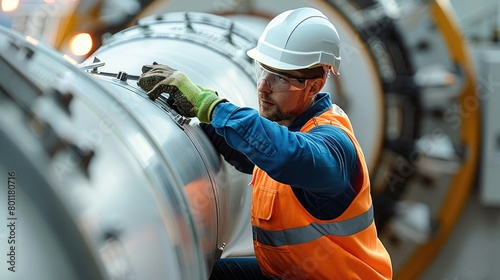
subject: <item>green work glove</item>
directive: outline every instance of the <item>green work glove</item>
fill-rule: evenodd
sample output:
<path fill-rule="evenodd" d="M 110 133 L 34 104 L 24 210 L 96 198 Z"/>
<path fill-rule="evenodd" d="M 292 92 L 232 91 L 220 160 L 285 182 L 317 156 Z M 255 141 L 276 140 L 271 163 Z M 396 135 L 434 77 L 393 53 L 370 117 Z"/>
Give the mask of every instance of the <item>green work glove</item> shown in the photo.
<path fill-rule="evenodd" d="M 150 99 L 155 100 L 161 93 L 170 93 L 169 101 L 173 100 L 172 105 L 176 107 L 179 113 L 187 117 L 197 117 L 202 123 L 210 123 L 212 113 L 216 105 L 226 100 L 220 99 L 215 92 L 204 88 L 195 84 L 182 72 L 164 65 L 156 64 L 152 65 L 144 65 L 142 69 L 142 73 L 137 83 L 140 87 L 146 91 Z"/>

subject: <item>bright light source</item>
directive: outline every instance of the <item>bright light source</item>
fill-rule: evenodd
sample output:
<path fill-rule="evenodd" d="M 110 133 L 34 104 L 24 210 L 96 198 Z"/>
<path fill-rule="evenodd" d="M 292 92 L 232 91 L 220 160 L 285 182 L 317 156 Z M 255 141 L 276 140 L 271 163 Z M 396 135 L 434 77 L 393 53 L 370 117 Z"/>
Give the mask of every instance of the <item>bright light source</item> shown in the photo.
<path fill-rule="evenodd" d="M 5 12 L 11 12 L 16 11 L 19 5 L 19 0 L 2 0 L 1 3 L 2 11 Z"/>
<path fill-rule="evenodd" d="M 70 44 L 70 49 L 73 54 L 78 56 L 82 56 L 88 54 L 92 48 L 93 44 L 92 37 L 87 33 L 80 33 L 72 37 Z"/>

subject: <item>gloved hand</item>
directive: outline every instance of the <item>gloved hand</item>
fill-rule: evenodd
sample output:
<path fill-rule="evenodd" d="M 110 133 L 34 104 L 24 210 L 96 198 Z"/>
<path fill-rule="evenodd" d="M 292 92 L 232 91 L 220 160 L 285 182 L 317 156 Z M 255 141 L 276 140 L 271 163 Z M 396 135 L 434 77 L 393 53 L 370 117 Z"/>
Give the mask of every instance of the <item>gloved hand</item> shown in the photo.
<path fill-rule="evenodd" d="M 150 99 L 155 100 L 160 94 L 165 92 L 170 94 L 169 100 L 173 99 L 173 104 L 183 116 L 190 117 L 197 117 L 202 123 L 210 123 L 212 112 L 217 104 L 226 100 L 219 98 L 215 92 L 196 85 L 182 72 L 165 65 L 155 64 L 151 65 L 144 65 L 142 69 L 142 73 L 137 83 L 139 86 L 147 92 Z"/>

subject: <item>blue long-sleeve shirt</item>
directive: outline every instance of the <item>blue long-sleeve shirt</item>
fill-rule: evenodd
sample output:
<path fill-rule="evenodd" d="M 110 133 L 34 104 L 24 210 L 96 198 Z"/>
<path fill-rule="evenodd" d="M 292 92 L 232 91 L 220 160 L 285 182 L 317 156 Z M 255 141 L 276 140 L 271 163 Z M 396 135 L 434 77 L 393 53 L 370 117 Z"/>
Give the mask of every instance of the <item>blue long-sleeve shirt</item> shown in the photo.
<path fill-rule="evenodd" d="M 282 183 L 289 184 L 302 205 L 314 216 L 319 219 L 331 219 L 340 215 L 349 206 L 356 194 L 350 180 L 357 170 L 357 155 L 353 144 L 349 137 L 339 127 L 328 125 L 320 125 L 305 133 L 299 132 L 302 126 L 310 119 L 332 109 L 330 97 L 327 93 L 319 93 L 316 97 L 312 106 L 294 121 L 289 127 L 285 127 L 261 117 L 256 110 L 244 107 L 238 107 L 230 103 L 221 103 L 217 106 L 211 124 L 217 134 L 216 136 L 210 126 L 204 125 L 203 127 L 225 159 L 241 171 L 248 173 L 254 164 L 266 172 L 271 178 Z M 218 135 L 222 136 L 225 140 L 219 139 Z"/>

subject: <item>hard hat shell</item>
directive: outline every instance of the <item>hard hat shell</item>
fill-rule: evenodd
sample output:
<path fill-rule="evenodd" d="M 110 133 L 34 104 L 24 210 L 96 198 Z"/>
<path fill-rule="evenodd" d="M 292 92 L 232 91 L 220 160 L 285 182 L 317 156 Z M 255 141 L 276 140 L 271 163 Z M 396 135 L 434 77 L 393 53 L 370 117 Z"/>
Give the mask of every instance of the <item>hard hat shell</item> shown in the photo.
<path fill-rule="evenodd" d="M 326 65 L 333 68 L 334 73 L 338 71 L 341 59 L 340 54 L 340 39 L 336 29 L 324 14 L 313 8 L 305 7 L 283 12 L 269 22 L 259 39 L 256 47 L 248 51 L 247 55 L 260 63 L 276 69 L 291 70 L 310 68 L 321 65 Z"/>

